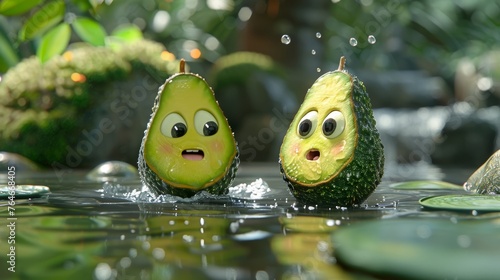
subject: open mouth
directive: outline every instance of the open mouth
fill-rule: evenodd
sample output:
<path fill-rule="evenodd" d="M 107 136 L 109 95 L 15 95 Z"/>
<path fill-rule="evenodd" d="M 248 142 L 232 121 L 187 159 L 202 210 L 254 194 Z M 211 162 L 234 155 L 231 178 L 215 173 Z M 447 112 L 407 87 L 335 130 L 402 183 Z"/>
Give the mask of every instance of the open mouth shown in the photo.
<path fill-rule="evenodd" d="M 320 157 L 320 153 L 319 151 L 315 149 L 313 149 L 309 150 L 306 154 L 306 159 L 312 161 L 318 160 Z"/>
<path fill-rule="evenodd" d="M 182 157 L 185 159 L 194 161 L 198 161 L 203 159 L 204 157 L 204 153 L 202 150 L 194 149 L 187 149 L 182 151 Z"/>

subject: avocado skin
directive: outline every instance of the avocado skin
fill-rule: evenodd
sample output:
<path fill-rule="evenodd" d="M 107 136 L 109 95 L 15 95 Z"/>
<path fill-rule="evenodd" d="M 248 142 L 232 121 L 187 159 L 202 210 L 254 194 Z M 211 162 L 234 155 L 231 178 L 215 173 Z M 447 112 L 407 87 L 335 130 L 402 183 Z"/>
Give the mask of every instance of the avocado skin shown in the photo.
<path fill-rule="evenodd" d="M 197 190 L 176 187 L 165 182 L 152 170 L 148 166 L 144 159 L 144 145 L 141 145 L 138 161 L 138 170 L 142 183 L 146 185 L 157 195 L 168 194 L 184 198 L 193 197 L 197 192 L 205 191 L 214 195 L 223 195 L 228 193 L 228 188 L 234 179 L 238 169 L 240 161 L 238 148 L 235 156 L 231 164 L 228 168 L 225 175 L 218 181 L 206 188 Z"/>
<path fill-rule="evenodd" d="M 379 134 L 375 126 L 375 121 L 369 97 L 363 84 L 357 77 L 351 75 L 353 82 L 352 100 L 353 100 L 357 126 L 357 133 L 358 137 L 353 160 L 333 179 L 323 184 L 313 187 L 309 187 L 303 186 L 299 183 L 290 181 L 285 174 L 280 160 L 279 164 L 283 178 L 287 183 L 289 189 L 298 202 L 308 204 L 327 206 L 344 206 L 348 207 L 361 204 L 375 189 L 380 182 L 383 175 L 384 163 L 384 159 L 383 146 L 381 142 Z"/>

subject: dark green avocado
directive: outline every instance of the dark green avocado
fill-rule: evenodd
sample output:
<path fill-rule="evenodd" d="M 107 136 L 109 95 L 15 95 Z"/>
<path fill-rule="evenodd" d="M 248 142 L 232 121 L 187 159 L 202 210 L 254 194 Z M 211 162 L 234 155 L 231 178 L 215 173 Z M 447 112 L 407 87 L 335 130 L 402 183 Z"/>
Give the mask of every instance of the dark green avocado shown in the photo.
<path fill-rule="evenodd" d="M 380 182 L 383 174 L 384 160 L 383 147 L 376 127 L 370 100 L 363 83 L 343 69 L 345 60 L 342 56 L 338 70 L 326 73 L 317 79 L 307 93 L 284 138 L 280 151 L 279 161 L 281 172 L 291 192 L 300 203 L 329 206 L 352 206 L 361 204 L 375 189 Z"/>
<path fill-rule="evenodd" d="M 213 92 L 203 78 L 198 75 L 184 72 L 184 61 L 181 60 L 180 72 L 170 77 L 160 89 L 155 102 L 152 115 L 145 132 L 139 154 L 138 167 L 141 180 L 157 194 L 170 194 L 182 197 L 190 197 L 201 191 L 206 191 L 215 195 L 226 194 L 229 186 L 234 178 L 239 164 L 238 150 L 237 145 L 230 127 L 214 96 Z"/>

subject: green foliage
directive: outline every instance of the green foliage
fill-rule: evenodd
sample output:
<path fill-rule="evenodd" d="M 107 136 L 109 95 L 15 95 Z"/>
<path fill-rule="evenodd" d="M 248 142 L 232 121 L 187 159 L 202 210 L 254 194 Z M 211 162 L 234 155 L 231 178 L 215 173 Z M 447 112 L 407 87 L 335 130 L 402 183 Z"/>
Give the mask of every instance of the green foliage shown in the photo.
<path fill-rule="evenodd" d="M 117 49 L 123 44 L 128 43 L 142 39 L 141 30 L 130 25 L 121 28 L 114 31 L 112 36 L 107 37 L 107 33 L 102 24 L 89 16 L 94 15 L 102 3 L 90 0 L 73 0 L 69 1 L 59 0 L 27 0 L 23 1 L 13 0 L 5 0 L 0 3 L 0 49 L 0 73 L 5 73 L 19 62 L 21 57 L 18 47 L 28 44 L 34 47 L 28 55 L 35 54 L 44 63 L 67 49 L 71 39 L 71 27 L 81 40 L 93 46 L 107 46 Z M 2 24 L 3 16 L 9 22 L 20 22 L 19 26 L 15 24 Z M 16 30 L 18 26 L 17 38 L 12 38 L 8 34 Z"/>
<path fill-rule="evenodd" d="M 64 17 L 65 10 L 66 6 L 63 0 L 59 0 L 53 1 L 45 5 L 30 17 L 24 24 L 21 29 L 19 34 L 19 38 L 21 41 L 28 40 L 32 39 L 43 34 L 51 28 L 58 24 Z"/>
<path fill-rule="evenodd" d="M 0 73 L 5 72 L 11 67 L 12 67 L 18 63 L 19 59 L 14 48 L 9 39 L 4 33 L 0 33 L 0 50 L 1 48 L 0 55 Z"/>
<path fill-rule="evenodd" d="M 149 74 L 162 80 L 177 71 L 178 62 L 174 61 L 166 62 L 161 59 L 161 53 L 165 48 L 160 44 L 145 40 L 140 40 L 123 46 L 118 50 L 107 48 L 88 46 L 76 48 L 69 51 L 63 56 L 54 57 L 43 64 L 36 56 L 24 60 L 8 71 L 0 84 L 0 150 L 12 152 L 21 154 L 42 165 L 48 166 L 54 161 L 63 161 L 68 152 L 66 148 L 76 143 L 78 135 L 78 129 L 87 124 L 82 116 L 94 102 L 102 100 L 103 96 L 112 95 L 109 91 L 109 84 L 115 82 L 122 82 L 130 78 L 134 73 L 147 69 Z M 80 80 L 71 78 L 74 73 L 86 78 Z M 63 27 L 59 28 L 69 29 L 69 25 Z"/>
<path fill-rule="evenodd" d="M 82 17 L 78 17 L 72 24 L 73 28 L 76 33 L 82 40 L 91 44 L 95 46 L 104 46 L 105 44 L 106 31 L 104 29 L 97 21 L 88 18 Z"/>
<path fill-rule="evenodd" d="M 143 39 L 143 36 L 141 31 L 137 26 L 133 25 L 127 25 L 125 26 L 121 26 L 117 28 L 113 31 L 111 35 L 106 38 L 106 45 L 114 49 L 119 49 L 124 45 L 122 44 L 131 43 Z"/>
<path fill-rule="evenodd" d="M 47 61 L 53 57 L 62 53 L 66 48 L 68 44 L 70 39 L 71 31 L 69 24 L 65 23 L 60 24 L 48 32 L 42 37 L 40 45 L 37 51 L 37 55 L 41 61 L 43 63 Z"/>
<path fill-rule="evenodd" d="M 23 14 L 27 12 L 42 2 L 44 1 L 42 0 L 22 0 L 24 1 L 16 0 L 3 0 L 0 4 L 0 14 L 6 16 L 14 16 Z"/>

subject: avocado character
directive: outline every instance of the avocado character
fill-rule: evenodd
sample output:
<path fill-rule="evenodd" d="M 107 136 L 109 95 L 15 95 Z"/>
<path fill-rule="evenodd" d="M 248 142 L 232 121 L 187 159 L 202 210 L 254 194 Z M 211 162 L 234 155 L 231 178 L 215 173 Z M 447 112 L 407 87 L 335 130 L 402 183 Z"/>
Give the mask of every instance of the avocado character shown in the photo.
<path fill-rule="evenodd" d="M 239 163 L 239 154 L 236 142 L 230 127 L 215 98 L 213 91 L 202 77 L 196 74 L 185 72 L 185 60 L 180 60 L 180 71 L 169 78 L 160 88 L 153 107 L 153 112 L 144 134 L 139 154 L 138 167 L 141 180 L 157 194 L 170 194 L 182 197 L 190 197 L 203 190 L 215 195 L 226 194 L 229 186 L 235 176 Z"/>
<path fill-rule="evenodd" d="M 328 206 L 351 206 L 358 205 L 366 199 L 375 189 L 380 182 L 383 174 L 384 157 L 383 148 L 375 123 L 369 97 L 362 82 L 344 70 L 345 58 L 341 57 L 338 70 L 326 73 L 317 79 L 308 91 L 302 104 L 290 125 L 280 149 L 279 162 L 282 174 L 291 192 L 299 202 L 304 203 Z"/>

